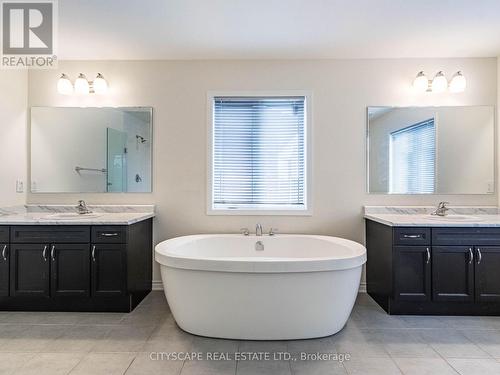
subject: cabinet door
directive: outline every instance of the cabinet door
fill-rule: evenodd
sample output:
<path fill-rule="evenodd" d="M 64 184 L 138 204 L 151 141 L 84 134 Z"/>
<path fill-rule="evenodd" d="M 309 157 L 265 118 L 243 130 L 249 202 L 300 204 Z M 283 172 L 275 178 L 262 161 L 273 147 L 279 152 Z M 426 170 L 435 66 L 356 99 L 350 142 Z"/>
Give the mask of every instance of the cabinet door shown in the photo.
<path fill-rule="evenodd" d="M 431 257 L 430 248 L 425 246 L 394 246 L 395 293 L 395 299 L 402 301 L 423 301 L 430 300 L 431 290 Z"/>
<path fill-rule="evenodd" d="M 51 261 L 51 296 L 89 296 L 90 292 L 90 248 L 89 244 L 52 244 L 50 253 Z"/>
<path fill-rule="evenodd" d="M 500 247 L 475 247 L 475 283 L 476 301 L 481 302 L 500 302 Z"/>
<path fill-rule="evenodd" d="M 49 296 L 50 292 L 49 288 L 50 284 L 49 272 L 50 268 L 49 255 L 49 244 L 12 244 L 10 250 L 10 296 Z"/>
<path fill-rule="evenodd" d="M 93 244 L 91 253 L 92 283 L 92 296 L 114 296 L 124 294 L 126 289 L 126 252 L 125 245 L 111 244 Z"/>
<path fill-rule="evenodd" d="M 0 297 L 9 296 L 9 248 L 8 244 L 0 243 Z"/>
<path fill-rule="evenodd" d="M 474 300 L 474 263 L 473 248 L 469 246 L 437 246 L 432 248 L 432 282 L 433 300 L 438 301 L 455 301 L 470 302 Z"/>

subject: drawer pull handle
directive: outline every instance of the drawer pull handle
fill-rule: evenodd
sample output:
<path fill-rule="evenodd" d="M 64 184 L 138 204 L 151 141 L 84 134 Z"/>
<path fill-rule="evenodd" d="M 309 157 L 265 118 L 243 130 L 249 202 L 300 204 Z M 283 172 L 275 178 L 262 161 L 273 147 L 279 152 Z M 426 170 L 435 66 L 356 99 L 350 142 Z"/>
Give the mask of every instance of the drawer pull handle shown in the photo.
<path fill-rule="evenodd" d="M 477 262 L 478 266 L 480 264 L 482 259 L 482 255 L 480 250 L 481 249 L 477 248 L 478 258 Z"/>
<path fill-rule="evenodd" d="M 44 261 L 47 261 L 47 251 L 48 247 L 46 244 L 43 249 L 42 254 Z"/>
<path fill-rule="evenodd" d="M 7 249 L 7 245 L 4 245 L 2 252 L 2 256 L 5 262 L 7 260 L 7 256 L 6 253 Z"/>
<path fill-rule="evenodd" d="M 51 255 L 52 261 L 55 261 L 55 245 L 53 245 L 51 249 Z"/>
<path fill-rule="evenodd" d="M 430 252 L 429 248 L 426 248 L 427 260 L 426 258 L 426 263 L 427 265 L 430 261 L 431 255 L 430 257 Z"/>
<path fill-rule="evenodd" d="M 473 260 L 473 255 L 472 248 L 469 248 L 469 264 L 471 264 Z"/>
<path fill-rule="evenodd" d="M 413 239 L 422 238 L 422 235 L 420 234 L 405 234 L 404 233 L 403 238 L 408 238 Z"/>
<path fill-rule="evenodd" d="M 96 261 L 95 257 L 95 253 L 96 247 L 97 246 L 93 245 L 92 250 L 92 256 L 91 254 L 92 258 L 93 263 L 94 262 Z"/>
<path fill-rule="evenodd" d="M 101 233 L 102 236 L 107 237 L 115 237 L 119 235 L 119 233 L 115 232 L 113 233 Z"/>

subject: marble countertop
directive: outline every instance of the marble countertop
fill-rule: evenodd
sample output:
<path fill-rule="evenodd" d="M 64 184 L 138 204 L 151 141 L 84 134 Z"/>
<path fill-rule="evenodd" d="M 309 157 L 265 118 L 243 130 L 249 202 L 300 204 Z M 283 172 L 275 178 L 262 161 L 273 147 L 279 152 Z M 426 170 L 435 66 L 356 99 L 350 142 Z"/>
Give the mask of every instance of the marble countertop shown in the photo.
<path fill-rule="evenodd" d="M 500 227 L 500 216 L 498 207 L 491 206 L 479 207 L 463 207 L 451 206 L 447 216 L 443 217 L 429 215 L 436 207 L 420 206 L 413 206 L 405 207 L 399 206 L 395 207 L 385 206 L 366 206 L 364 216 L 367 219 L 391 226 L 412 227 L 496 227 Z"/>
<path fill-rule="evenodd" d="M 88 208 L 92 211 L 92 215 L 80 215 L 76 217 L 57 217 L 58 214 L 70 214 L 76 212 L 75 206 L 69 205 L 27 205 L 23 206 L 0 208 L 0 225 L 129 225 L 154 217 L 154 206 L 150 205 L 89 205 Z"/>

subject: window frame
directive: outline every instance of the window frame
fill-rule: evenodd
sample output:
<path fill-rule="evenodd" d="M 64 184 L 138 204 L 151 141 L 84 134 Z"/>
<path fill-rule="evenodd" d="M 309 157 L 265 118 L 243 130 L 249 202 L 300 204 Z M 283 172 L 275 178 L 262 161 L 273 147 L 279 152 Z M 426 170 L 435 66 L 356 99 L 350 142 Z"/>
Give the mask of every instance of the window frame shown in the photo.
<path fill-rule="evenodd" d="M 312 216 L 312 183 L 313 179 L 312 166 L 312 92 L 307 90 L 284 90 L 279 91 L 211 91 L 207 92 L 207 170 L 206 182 L 207 180 L 206 211 L 206 215 L 240 215 L 257 216 L 261 215 L 298 216 Z M 305 97 L 305 104 L 304 108 L 305 114 L 304 134 L 305 160 L 304 166 L 305 170 L 304 193 L 304 208 L 293 208 L 279 209 L 271 207 L 239 208 L 214 208 L 213 203 L 213 177 L 214 125 L 214 97 L 289 97 L 291 96 L 301 96 Z"/>

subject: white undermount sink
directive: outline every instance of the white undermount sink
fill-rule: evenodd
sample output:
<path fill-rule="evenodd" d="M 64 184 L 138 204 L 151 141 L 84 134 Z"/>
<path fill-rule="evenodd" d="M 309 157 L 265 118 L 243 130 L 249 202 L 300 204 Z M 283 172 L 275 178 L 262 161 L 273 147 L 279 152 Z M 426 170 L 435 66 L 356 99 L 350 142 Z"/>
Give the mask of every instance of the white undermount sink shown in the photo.
<path fill-rule="evenodd" d="M 431 215 L 426 216 L 426 219 L 441 221 L 478 221 L 482 220 L 480 217 L 471 215 L 450 214 L 445 216 Z"/>
<path fill-rule="evenodd" d="M 41 217 L 41 219 L 50 220 L 75 220 L 91 218 L 96 218 L 102 216 L 102 214 L 94 213 L 83 214 L 75 213 L 56 213 L 47 215 Z"/>

